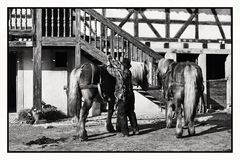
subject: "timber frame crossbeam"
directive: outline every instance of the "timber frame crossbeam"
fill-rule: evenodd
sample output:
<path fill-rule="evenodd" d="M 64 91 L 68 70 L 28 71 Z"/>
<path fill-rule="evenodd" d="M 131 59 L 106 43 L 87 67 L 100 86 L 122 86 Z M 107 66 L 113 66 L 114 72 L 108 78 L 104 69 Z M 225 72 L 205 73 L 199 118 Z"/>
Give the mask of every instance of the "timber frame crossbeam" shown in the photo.
<path fill-rule="evenodd" d="M 231 44 L 231 39 L 227 39 L 226 37 L 222 26 L 231 26 L 231 22 L 225 21 L 220 21 L 216 9 L 212 8 L 209 9 L 212 14 L 213 14 L 215 21 L 199 21 L 199 9 L 197 8 L 193 9 L 187 8 L 186 10 L 189 14 L 190 15 L 188 19 L 184 20 L 170 19 L 170 13 L 171 9 L 166 7 L 165 12 L 165 19 L 149 19 L 144 13 L 146 9 L 140 9 L 134 8 L 136 9 L 128 9 L 128 13 L 126 17 L 123 18 L 107 17 L 110 21 L 115 22 L 120 22 L 120 23 L 119 27 L 123 27 L 124 23 L 130 22 L 134 23 L 134 37 L 136 37 L 140 40 L 142 41 L 155 42 L 188 42 L 215 43 L 222 43 Z M 199 25 L 207 25 L 218 26 L 219 31 L 222 37 L 221 39 L 200 39 L 199 36 Z M 141 23 L 145 23 L 150 29 L 154 34 L 157 37 L 143 37 L 139 36 L 139 24 Z M 184 32 L 190 25 L 194 25 L 195 27 L 195 36 L 192 38 L 181 38 L 181 36 Z M 170 37 L 170 24 L 183 24 L 173 37 Z M 154 25 L 155 24 L 161 24 L 165 25 L 165 36 L 161 35 L 160 34 Z M 130 16 L 134 15 L 132 18 Z"/>

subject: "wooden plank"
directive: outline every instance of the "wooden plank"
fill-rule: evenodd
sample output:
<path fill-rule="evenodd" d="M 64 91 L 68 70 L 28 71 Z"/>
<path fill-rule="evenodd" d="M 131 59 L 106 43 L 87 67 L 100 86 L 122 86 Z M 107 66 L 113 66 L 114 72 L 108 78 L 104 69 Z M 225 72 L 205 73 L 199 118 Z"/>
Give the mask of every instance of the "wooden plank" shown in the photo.
<path fill-rule="evenodd" d="M 41 40 L 42 36 L 42 9 L 36 9 L 36 47 L 33 47 L 33 106 L 39 110 L 42 108 L 41 102 L 42 98 L 42 74 L 41 70 L 42 64 L 41 66 L 42 48 Z"/>
<path fill-rule="evenodd" d="M 219 41 L 223 41 L 227 44 L 231 44 L 231 39 L 191 39 L 185 38 L 187 39 L 170 38 L 162 38 L 146 37 L 140 37 L 136 39 L 139 39 L 137 40 L 143 41 L 158 42 L 188 42 L 192 43 L 190 42 L 205 43 L 219 43 Z"/>
<path fill-rule="evenodd" d="M 138 16 L 138 12 L 135 12 L 134 15 L 134 37 L 139 37 L 139 29 Z"/>
<path fill-rule="evenodd" d="M 107 57 L 107 55 L 100 51 L 96 48 L 84 40 L 82 39 L 80 39 L 81 43 L 80 46 L 81 44 L 81 49 L 82 49 L 90 55 L 99 61 L 105 64 L 108 62 Z"/>
<path fill-rule="evenodd" d="M 197 8 L 195 14 L 196 14 L 195 19 L 195 39 L 199 39 L 199 18 L 198 13 L 199 15 L 198 10 Z"/>
<path fill-rule="evenodd" d="M 76 33 L 75 35 L 76 39 L 75 54 L 75 67 L 81 66 L 81 46 L 80 42 L 81 36 L 81 26 L 80 28 L 81 24 L 80 26 L 81 20 L 80 16 L 81 14 L 81 10 L 79 9 L 74 10 L 76 11 L 76 15 L 75 18 L 76 22 L 76 26 L 77 26 L 79 27 L 75 27 L 75 33 Z"/>
<path fill-rule="evenodd" d="M 120 24 L 119 25 L 120 28 L 124 27 L 123 26 L 128 20 L 135 11 L 133 9 L 129 10 L 129 11 L 128 15 L 124 18 L 122 20 Z"/>
<path fill-rule="evenodd" d="M 77 42 L 76 38 L 74 37 L 43 37 L 42 40 L 42 45 L 45 46 L 75 46 Z"/>
<path fill-rule="evenodd" d="M 217 13 L 215 9 L 211 9 L 212 12 L 216 21 L 218 27 L 220 32 L 223 39 L 226 39 L 225 33 L 224 32 L 220 21 L 219 20 Z"/>
<path fill-rule="evenodd" d="M 191 15 L 181 28 L 179 30 L 174 37 L 175 38 L 180 38 L 180 37 L 185 30 L 191 22 L 195 16 L 195 15 L 193 12 Z"/>
<path fill-rule="evenodd" d="M 34 47 L 34 45 L 34 44 L 36 44 L 31 41 L 9 41 L 9 43 L 8 47 Z"/>
<path fill-rule="evenodd" d="M 155 53 L 156 52 L 145 45 L 141 42 L 137 40 L 132 36 L 128 33 L 120 28 L 115 24 L 113 23 L 109 20 L 105 18 L 101 15 L 95 11 L 91 9 L 82 9 L 84 10 L 89 14 L 90 14 L 99 21 L 110 28 L 111 29 L 113 30 L 118 34 L 126 39 L 132 43 L 134 43 L 134 45 L 143 50 L 145 53 L 150 55 L 156 59 L 158 59 L 162 58 L 162 56 Z"/>
<path fill-rule="evenodd" d="M 54 9 L 51 9 L 51 37 L 55 36 L 54 35 Z"/>
<path fill-rule="evenodd" d="M 152 24 L 148 21 L 147 22 L 147 18 L 143 12 L 144 11 L 139 11 L 140 14 L 144 20 L 146 20 L 147 25 L 148 25 L 155 35 L 159 38 L 161 38 L 161 35 L 159 33 Z"/>
<path fill-rule="evenodd" d="M 175 53 L 182 54 L 180 53 L 187 54 L 226 54 L 231 55 L 232 53 L 231 54 L 231 49 L 199 49 L 193 48 L 190 48 L 186 49 L 158 49 L 157 53 Z"/>
<path fill-rule="evenodd" d="M 9 32 L 9 35 L 21 37 L 32 37 L 34 34 L 34 30 L 30 29 L 31 30 L 9 30 L 8 34 Z"/>
<path fill-rule="evenodd" d="M 168 38 L 170 37 L 170 9 L 165 9 L 165 12 L 166 16 L 165 14 L 166 19 L 165 26 L 165 37 Z"/>
<path fill-rule="evenodd" d="M 152 23 L 157 24 L 165 24 L 166 20 L 164 19 L 150 19 L 146 20 L 142 18 L 139 18 L 138 21 L 140 23 L 146 23 L 148 20 L 148 22 L 154 24 Z M 185 24 L 186 20 L 181 20 L 171 19 L 170 22 L 170 24 Z M 216 23 L 212 21 L 199 21 L 199 25 L 216 25 Z M 124 19 L 121 18 L 107 17 L 110 21 L 115 22 L 120 22 Z M 221 21 L 221 24 L 227 26 L 231 26 L 231 22 L 225 21 Z M 133 18 L 129 18 L 127 22 L 134 22 L 134 19 Z M 189 23 L 192 24 L 190 25 L 194 25 L 196 23 L 193 21 Z"/>
<path fill-rule="evenodd" d="M 110 39 L 110 48 L 111 56 L 114 57 L 114 43 L 113 45 L 114 41 L 114 32 L 115 31 L 111 30 Z"/>

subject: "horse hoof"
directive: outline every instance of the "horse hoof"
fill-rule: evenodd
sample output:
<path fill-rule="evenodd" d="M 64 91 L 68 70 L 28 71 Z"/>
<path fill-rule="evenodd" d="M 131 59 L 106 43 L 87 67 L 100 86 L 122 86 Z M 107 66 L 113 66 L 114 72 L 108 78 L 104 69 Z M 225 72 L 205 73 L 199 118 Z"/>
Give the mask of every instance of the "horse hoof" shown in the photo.
<path fill-rule="evenodd" d="M 181 138 L 183 133 L 183 130 L 177 130 L 176 134 L 176 138 Z"/>
<path fill-rule="evenodd" d="M 181 134 L 179 135 L 180 134 L 176 134 L 176 138 L 181 138 L 183 136 Z"/>
<path fill-rule="evenodd" d="M 81 142 L 89 140 L 88 139 L 88 137 L 80 137 L 80 140 Z"/>
<path fill-rule="evenodd" d="M 107 126 L 106 129 L 107 127 L 107 131 L 111 133 L 116 132 L 114 128 L 112 127 L 114 126 Z"/>
<path fill-rule="evenodd" d="M 195 135 L 195 129 L 193 127 L 192 129 L 188 129 L 188 133 L 190 137 L 191 136 Z"/>
<path fill-rule="evenodd" d="M 173 126 L 170 124 L 166 124 L 166 128 L 171 128 Z"/>

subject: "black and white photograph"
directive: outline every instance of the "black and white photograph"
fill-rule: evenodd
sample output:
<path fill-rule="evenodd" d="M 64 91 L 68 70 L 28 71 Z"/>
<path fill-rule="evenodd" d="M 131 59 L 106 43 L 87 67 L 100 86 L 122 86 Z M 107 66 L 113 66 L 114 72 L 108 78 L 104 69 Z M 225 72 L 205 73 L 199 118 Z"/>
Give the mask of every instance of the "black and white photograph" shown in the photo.
<path fill-rule="evenodd" d="M 81 6 L 80 4 L 68 6 L 28 5 L 20 7 L 11 3 L 4 7 L 5 19 L 0 23 L 6 27 L 6 36 L 1 36 L 5 41 L 4 59 L 6 64 L 4 70 L 6 92 L 4 92 L 6 102 L 4 116 L 6 140 L 4 153 L 6 158 L 10 155 L 19 153 L 23 154 L 34 153 L 111 153 L 112 157 L 116 153 L 128 153 L 132 154 L 141 153 L 167 153 L 172 156 L 176 153 L 196 153 L 200 154 L 211 153 L 225 153 L 233 158 L 238 149 L 233 145 L 239 138 L 233 133 L 238 105 L 233 104 L 233 90 L 238 90 L 233 84 L 233 79 L 238 73 L 233 71 L 233 57 L 237 54 L 233 47 L 233 38 L 240 39 L 233 31 L 237 30 L 234 14 L 236 9 L 231 5 L 188 6 L 146 5 L 141 6 L 135 5 L 120 7 L 116 6 Z"/>

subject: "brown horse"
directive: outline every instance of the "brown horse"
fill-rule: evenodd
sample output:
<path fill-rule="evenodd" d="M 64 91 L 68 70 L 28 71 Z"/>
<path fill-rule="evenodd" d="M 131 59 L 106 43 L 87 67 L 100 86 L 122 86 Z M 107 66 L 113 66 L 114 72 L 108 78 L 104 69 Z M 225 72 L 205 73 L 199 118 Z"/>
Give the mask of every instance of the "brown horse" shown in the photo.
<path fill-rule="evenodd" d="M 194 135 L 195 133 L 194 120 L 196 113 L 198 103 L 200 97 L 203 98 L 203 84 L 202 71 L 200 67 L 196 64 L 192 62 L 181 62 L 177 63 L 170 59 L 164 59 L 164 58 L 159 61 L 158 66 L 158 76 L 162 85 L 164 92 L 164 97 L 167 101 L 166 114 L 166 124 L 167 128 L 171 127 L 172 123 L 173 112 L 175 109 L 177 119 L 176 130 L 176 136 L 181 138 L 183 131 L 183 126 L 188 125 L 188 131 L 189 135 Z"/>
<path fill-rule="evenodd" d="M 70 75 L 69 92 L 68 94 L 69 106 L 70 111 L 76 119 L 78 123 L 77 128 L 78 135 L 81 140 L 87 140 L 87 132 L 85 128 L 86 119 L 88 115 L 89 110 L 91 107 L 94 100 L 101 102 L 103 99 L 108 102 L 108 114 L 106 122 L 106 127 L 109 132 L 114 132 L 115 130 L 113 126 L 111 121 L 114 110 L 115 100 L 114 91 L 115 93 L 116 78 L 110 74 L 105 66 L 97 66 L 93 64 L 89 63 L 90 64 L 85 64 L 80 67 L 73 69 Z M 147 73 L 147 67 L 141 63 L 132 63 L 132 67 L 133 69 L 132 74 L 135 82 L 134 83 L 140 85 L 144 89 L 148 89 L 148 82 L 146 81 Z M 83 98 L 83 106 L 81 101 Z M 139 76 L 133 76 L 137 74 Z"/>

